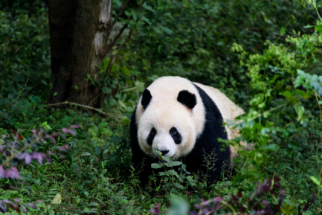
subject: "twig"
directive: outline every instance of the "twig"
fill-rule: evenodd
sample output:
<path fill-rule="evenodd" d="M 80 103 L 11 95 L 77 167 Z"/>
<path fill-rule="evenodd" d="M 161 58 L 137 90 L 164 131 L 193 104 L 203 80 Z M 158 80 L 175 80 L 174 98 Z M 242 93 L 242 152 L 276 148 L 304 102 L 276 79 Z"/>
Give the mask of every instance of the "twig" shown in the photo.
<path fill-rule="evenodd" d="M 126 28 L 127 28 L 128 24 L 127 22 L 122 28 L 114 39 L 109 48 L 107 52 L 108 55 L 114 46 L 116 42 L 123 33 Z"/>
<path fill-rule="evenodd" d="M 143 0 L 141 4 L 135 9 L 136 11 L 140 9 L 146 1 L 147 0 Z"/>
<path fill-rule="evenodd" d="M 116 42 L 123 33 L 126 28 L 127 28 L 128 24 L 127 22 L 122 28 L 114 39 L 109 48 L 107 52 L 107 56 L 109 54 Z M 140 9 L 146 1 L 147 0 L 143 0 L 141 4 L 135 9 L 136 11 Z M 131 15 L 128 20 L 129 21 L 133 19 L 133 16 Z M 114 22 L 116 22 L 116 19 L 115 19 L 113 23 L 114 24 L 115 24 Z"/>
<path fill-rule="evenodd" d="M 116 23 L 116 22 L 123 13 L 126 7 L 130 0 L 126 0 L 128 1 L 123 5 L 121 10 L 115 18 L 113 22 L 108 29 L 107 33 L 108 31 L 110 33 L 112 29 Z"/>
<path fill-rule="evenodd" d="M 319 100 L 317 92 L 315 91 L 314 93 L 318 106 L 320 110 L 320 120 L 322 123 L 322 112 L 321 107 L 319 103 Z"/>
<path fill-rule="evenodd" d="M 132 30 L 131 28 L 128 36 L 128 37 L 125 42 L 118 47 L 118 49 L 119 49 L 125 45 L 130 39 L 132 34 Z"/>
<path fill-rule="evenodd" d="M 65 105 L 70 104 L 68 105 L 73 105 L 89 109 L 94 110 L 102 114 L 107 116 L 112 117 L 123 118 L 119 115 L 115 114 L 107 113 L 96 108 L 95 108 L 88 106 L 76 103 L 66 101 L 64 102 L 52 104 L 48 104 L 47 106 L 54 106 Z"/>
<path fill-rule="evenodd" d="M 10 157 L 7 157 L 4 163 L 0 165 L 4 166 L 8 166 L 10 161 L 20 153 L 24 151 L 27 148 L 40 140 L 40 139 L 38 136 L 37 138 L 33 140 L 33 141 L 26 145 L 18 151 L 16 153 L 12 152 Z"/>
<path fill-rule="evenodd" d="M 115 60 L 116 59 L 116 55 L 113 55 L 110 61 L 106 71 L 105 74 L 105 78 L 108 77 L 109 74 L 111 70 Z"/>
<path fill-rule="evenodd" d="M 105 77 L 109 77 L 108 76 L 111 70 L 113 65 L 116 58 L 116 57 L 114 54 L 110 61 L 106 71 L 105 73 Z M 120 45 L 119 46 L 117 49 L 121 49 L 130 39 L 132 33 L 132 29 L 131 28 L 128 36 L 128 37 L 125 42 Z"/>
<path fill-rule="evenodd" d="M 277 109 L 285 106 L 286 104 L 286 103 L 279 106 L 276 107 L 264 112 L 261 114 L 259 114 L 248 120 L 246 121 L 250 121 L 255 120 L 255 119 L 260 117 L 266 113 L 272 112 L 273 111 Z"/>
<path fill-rule="evenodd" d="M 102 95 L 102 93 L 100 93 L 87 105 L 91 105 L 96 99 Z M 100 87 L 100 89 L 101 89 L 101 88 Z"/>

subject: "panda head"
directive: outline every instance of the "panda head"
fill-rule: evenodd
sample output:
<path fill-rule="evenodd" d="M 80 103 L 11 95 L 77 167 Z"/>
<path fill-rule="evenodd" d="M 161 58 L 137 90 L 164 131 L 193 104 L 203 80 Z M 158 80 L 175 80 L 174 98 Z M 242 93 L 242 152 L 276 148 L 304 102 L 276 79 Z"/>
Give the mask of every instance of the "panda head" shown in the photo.
<path fill-rule="evenodd" d="M 160 151 L 163 156 L 170 157 L 175 160 L 187 155 L 193 148 L 198 134 L 195 122 L 193 118 L 193 111 L 197 103 L 196 95 L 186 90 L 182 90 L 177 94 L 176 99 L 170 98 L 161 98 L 153 99 L 153 96 L 147 88 L 141 98 L 141 104 L 139 110 L 140 118 L 137 122 L 138 126 L 138 139 L 140 147 L 145 153 L 152 157 L 159 157 L 158 151 Z"/>

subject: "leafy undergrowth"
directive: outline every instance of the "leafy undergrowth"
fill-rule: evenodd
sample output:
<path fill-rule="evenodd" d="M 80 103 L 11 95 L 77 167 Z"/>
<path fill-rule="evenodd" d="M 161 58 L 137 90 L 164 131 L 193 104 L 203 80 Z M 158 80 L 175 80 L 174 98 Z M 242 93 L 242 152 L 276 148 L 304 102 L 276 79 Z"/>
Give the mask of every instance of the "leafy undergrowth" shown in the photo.
<path fill-rule="evenodd" d="M 151 181 L 142 190 L 130 164 L 129 128 L 129 121 L 128 117 L 112 121 L 94 114 L 84 113 L 74 110 L 66 110 L 52 109 L 39 102 L 33 102 L 38 99 L 32 97 L 21 102 L 9 103 L 1 103 L 2 110 L 16 120 L 9 120 L 0 131 L 0 135 L 6 135 L 8 140 L 26 141 L 32 134 L 33 129 L 42 129 L 49 134 L 61 132 L 63 127 L 67 127 L 71 124 L 80 125 L 75 136 L 67 134 L 64 139 L 58 136 L 54 145 L 49 138 L 46 144 L 36 148 L 35 151 L 39 153 L 50 151 L 67 144 L 69 148 L 62 156 L 52 155 L 52 164 L 45 162 L 41 165 L 35 161 L 28 165 L 17 165 L 21 177 L 17 179 L 4 178 L 0 179 L 0 195 L 2 200 L 14 201 L 19 199 L 19 205 L 25 205 L 30 214 L 54 214 L 58 212 L 73 214 L 152 214 L 158 208 L 159 213 L 182 214 L 190 208 L 197 214 L 207 214 L 196 210 L 209 207 L 206 200 L 217 197 L 221 204 L 232 201 L 239 205 L 233 209 L 238 211 L 240 204 L 247 208 L 248 201 L 238 203 L 238 198 L 250 196 L 255 192 L 259 192 L 258 181 L 262 185 L 269 185 L 263 178 L 272 173 L 265 169 L 261 172 L 263 179 L 249 177 L 242 178 L 229 175 L 209 189 L 193 175 L 185 171 L 184 165 L 179 162 L 173 164 L 167 169 L 164 163 L 164 172 L 151 177 Z M 302 166 L 294 165 L 292 170 L 280 174 L 279 188 L 283 193 L 279 191 L 265 194 L 264 198 L 254 195 L 251 200 L 257 203 L 258 211 L 264 210 L 269 205 L 279 205 L 281 211 L 285 214 L 297 214 L 298 208 L 303 210 L 307 202 L 311 203 L 312 193 L 317 193 L 317 188 L 304 176 L 300 175 L 302 170 L 296 170 Z M 26 114 L 17 114 L 15 105 L 27 107 Z M 316 201 L 305 214 L 315 214 L 318 208 Z M 120 108 L 110 107 L 110 110 L 116 110 L 112 114 L 121 115 Z M 275 163 L 280 168 L 288 168 L 286 163 Z M 7 204 L 7 208 L 12 214 L 15 208 Z M 173 171 L 171 166 L 180 166 L 179 171 Z M 283 203 L 279 204 L 281 194 L 283 198 Z M 219 207 L 215 201 L 211 207 Z M 129 116 L 130 113 L 123 112 L 123 116 Z M 241 168 L 237 165 L 236 170 L 241 172 Z M 36 207 L 27 204 L 32 202 Z M 226 212 L 231 209 L 225 207 Z M 15 129 L 23 126 L 21 130 Z M 201 204 L 200 199 L 205 199 Z M 162 181 L 157 184 L 156 180 Z M 156 164 L 154 167 L 159 168 Z M 272 187 L 268 186 L 268 190 Z"/>
<path fill-rule="evenodd" d="M 30 214 L 54 214 L 61 211 L 67 214 L 153 214 L 185 214 L 190 210 L 196 214 L 204 214 L 208 211 L 223 209 L 217 213 L 232 213 L 241 209 L 247 212 L 252 210 L 269 214 L 278 211 L 284 214 L 316 214 L 320 212 L 321 197 L 316 185 L 311 181 L 310 176 L 320 182 L 320 143 L 319 134 L 321 124 L 319 119 L 321 99 L 316 83 L 320 84 L 322 78 L 300 71 L 295 76 L 294 82 L 286 80 L 289 76 L 286 72 L 284 77 L 280 74 L 285 83 L 279 93 L 266 94 L 266 100 L 260 100 L 263 91 L 259 90 L 252 108 L 244 117 L 240 125 L 242 136 L 254 143 L 254 150 L 241 152 L 240 160 L 235 161 L 235 174 L 225 173 L 221 181 L 209 187 L 194 175 L 186 171 L 184 165 L 178 161 L 168 165 L 153 164 L 152 168 L 161 168 L 165 170 L 152 176 L 149 184 L 142 189 L 130 161 L 131 155 L 129 137 L 129 126 L 131 111 L 135 101 L 119 95 L 116 99 L 111 98 L 109 105 L 103 108 L 112 117 L 102 117 L 92 112 L 88 113 L 84 110 L 59 110 L 43 104 L 37 96 L 22 97 L 25 99 L 10 99 L 16 95 L 11 93 L 7 98 L 0 97 L 2 119 L 1 124 L 0 135 L 6 135 L 5 141 L 17 140 L 23 143 L 31 137 L 34 129 L 43 131 L 49 134 L 62 132 L 71 125 L 80 125 L 75 136 L 69 134 L 64 137 L 56 136 L 54 145 L 50 137 L 47 144 L 41 145 L 28 152 L 45 153 L 66 145 L 70 148 L 60 156 L 54 154 L 51 158 L 52 164 L 45 162 L 41 165 L 35 161 L 27 165 L 13 162 L 20 174 L 20 179 L 7 177 L 0 179 L 0 195 L 7 210 L 13 213 L 16 209 L 11 203 L 26 207 Z M 263 190 L 268 191 L 272 186 L 264 180 L 273 177 L 276 173 L 279 177 L 279 192 L 266 192 L 264 196 L 252 194 L 259 192 L 258 182 L 261 186 L 268 185 Z M 259 60 L 267 59 L 271 61 L 277 57 L 270 51 Z M 274 76 L 266 87 L 276 87 Z M 269 102 L 261 106 L 264 110 L 254 112 L 263 101 Z M 269 114 L 278 108 L 282 108 L 278 114 Z M 312 202 L 312 194 L 317 194 L 317 200 Z M 173 171 L 172 166 L 179 167 L 178 171 Z M 6 161 L 1 157 L 1 165 Z M 116 100 L 121 100 L 122 104 Z"/>

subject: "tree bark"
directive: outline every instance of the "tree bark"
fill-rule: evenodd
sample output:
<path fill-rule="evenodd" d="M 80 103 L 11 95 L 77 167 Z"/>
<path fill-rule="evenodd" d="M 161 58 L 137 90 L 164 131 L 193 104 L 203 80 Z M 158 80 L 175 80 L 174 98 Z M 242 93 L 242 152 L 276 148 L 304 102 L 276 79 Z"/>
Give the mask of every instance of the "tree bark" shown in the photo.
<path fill-rule="evenodd" d="M 97 83 L 100 81 L 100 72 L 98 67 L 107 55 L 109 34 L 108 30 L 111 24 L 112 10 L 112 0 L 49 0 L 49 20 L 51 53 L 51 67 L 53 78 L 53 87 L 50 94 L 48 103 L 58 103 L 67 101 L 95 107 L 100 106 L 100 94 L 101 90 Z M 88 73 L 90 76 L 90 81 L 88 78 Z"/>

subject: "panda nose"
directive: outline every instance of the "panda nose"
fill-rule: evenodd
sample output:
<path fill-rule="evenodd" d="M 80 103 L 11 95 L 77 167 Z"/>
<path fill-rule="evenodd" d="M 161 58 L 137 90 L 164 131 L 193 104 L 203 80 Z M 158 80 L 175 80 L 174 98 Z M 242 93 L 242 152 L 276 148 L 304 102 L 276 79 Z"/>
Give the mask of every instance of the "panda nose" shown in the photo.
<path fill-rule="evenodd" d="M 162 153 L 162 156 L 168 153 L 170 151 L 168 150 L 163 150 L 159 151 Z"/>

